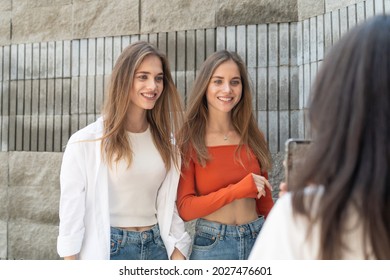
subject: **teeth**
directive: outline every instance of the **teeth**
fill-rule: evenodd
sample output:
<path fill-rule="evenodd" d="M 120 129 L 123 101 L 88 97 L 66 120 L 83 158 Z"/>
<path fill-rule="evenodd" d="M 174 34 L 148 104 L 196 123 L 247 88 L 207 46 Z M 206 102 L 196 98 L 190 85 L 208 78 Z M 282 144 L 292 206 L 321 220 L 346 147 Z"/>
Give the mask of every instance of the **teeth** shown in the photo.
<path fill-rule="evenodd" d="M 233 99 L 234 98 L 222 97 L 218 97 L 218 99 L 225 102 L 232 101 Z"/>
<path fill-rule="evenodd" d="M 157 95 L 156 94 L 142 93 L 143 96 L 147 98 L 153 98 Z"/>

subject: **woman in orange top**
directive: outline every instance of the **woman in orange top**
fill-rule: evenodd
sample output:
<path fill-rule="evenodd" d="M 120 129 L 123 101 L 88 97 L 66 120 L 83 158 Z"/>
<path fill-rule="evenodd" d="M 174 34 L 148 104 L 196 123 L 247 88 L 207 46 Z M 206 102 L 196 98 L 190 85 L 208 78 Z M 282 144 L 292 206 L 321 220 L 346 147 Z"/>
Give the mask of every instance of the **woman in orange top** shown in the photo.
<path fill-rule="evenodd" d="M 186 120 L 177 138 L 183 155 L 182 175 L 179 182 L 177 202 L 178 211 L 183 220 L 187 221 L 197 219 L 191 255 L 189 259 L 247 259 L 257 236 L 273 204 L 271 192 L 272 188 L 267 179 L 267 171 L 271 165 L 270 154 L 263 134 L 258 128 L 252 111 L 251 90 L 245 65 L 240 57 L 235 53 L 224 50 L 215 53 L 207 58 L 202 67 L 194 84 L 187 110 Z"/>

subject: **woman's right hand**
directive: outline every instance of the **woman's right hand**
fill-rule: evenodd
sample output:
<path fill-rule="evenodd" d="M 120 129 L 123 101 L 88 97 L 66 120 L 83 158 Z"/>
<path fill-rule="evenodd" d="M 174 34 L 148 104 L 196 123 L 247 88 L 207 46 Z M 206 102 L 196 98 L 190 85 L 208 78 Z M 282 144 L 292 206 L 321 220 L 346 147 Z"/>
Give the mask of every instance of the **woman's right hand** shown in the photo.
<path fill-rule="evenodd" d="M 68 256 L 64 257 L 64 260 L 77 260 L 77 255 L 70 255 L 72 256 Z"/>
<path fill-rule="evenodd" d="M 259 175 L 252 173 L 252 176 L 253 178 L 258 191 L 257 199 L 258 197 L 258 200 L 261 196 L 265 196 L 266 194 L 266 189 L 265 191 L 266 186 L 270 191 L 272 191 L 272 187 L 266 178 L 260 175 Z"/>

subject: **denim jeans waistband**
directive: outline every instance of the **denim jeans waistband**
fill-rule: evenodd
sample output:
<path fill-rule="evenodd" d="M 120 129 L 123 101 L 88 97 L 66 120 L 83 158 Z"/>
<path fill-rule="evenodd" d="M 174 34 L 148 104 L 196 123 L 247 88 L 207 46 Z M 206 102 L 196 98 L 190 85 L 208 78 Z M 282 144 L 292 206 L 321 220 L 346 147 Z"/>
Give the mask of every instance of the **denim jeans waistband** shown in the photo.
<path fill-rule="evenodd" d="M 130 239 L 133 241 L 139 241 L 143 243 L 148 242 L 160 237 L 160 232 L 158 224 L 156 224 L 151 228 L 147 230 L 143 231 L 130 231 L 123 229 L 115 227 L 111 227 L 111 234 L 114 235 L 122 236 L 122 243 L 124 243 L 126 239 Z"/>
<path fill-rule="evenodd" d="M 210 221 L 200 218 L 196 221 L 196 229 L 203 232 L 207 232 L 211 234 L 217 235 L 221 238 L 226 236 L 237 237 L 241 237 L 249 235 L 256 236 L 260 230 L 264 222 L 264 217 L 261 216 L 255 220 L 249 223 L 240 225 L 231 225 L 223 224 L 216 222 Z"/>

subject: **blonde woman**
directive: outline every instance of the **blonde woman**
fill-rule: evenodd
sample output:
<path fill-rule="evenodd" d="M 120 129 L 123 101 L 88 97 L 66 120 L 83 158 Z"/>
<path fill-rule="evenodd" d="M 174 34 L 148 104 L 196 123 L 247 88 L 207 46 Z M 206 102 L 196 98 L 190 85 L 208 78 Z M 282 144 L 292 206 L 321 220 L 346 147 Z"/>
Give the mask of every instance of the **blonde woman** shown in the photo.
<path fill-rule="evenodd" d="M 95 122 L 71 136 L 64 153 L 60 179 L 61 183 L 60 216 L 59 234 L 57 247 L 59 255 L 67 259 L 131 259 L 135 260 L 162 259 L 184 259 L 188 253 L 191 239 L 184 229 L 184 223 L 178 215 L 175 203 L 179 178 L 180 158 L 172 142 L 172 136 L 180 121 L 181 104 L 178 93 L 173 83 L 166 57 L 151 45 L 145 42 L 137 42 L 127 47 L 119 57 L 112 72 L 108 95 L 105 101 L 102 117 Z"/>
<path fill-rule="evenodd" d="M 251 89 L 246 68 L 241 58 L 235 53 L 223 50 L 215 53 L 206 59 L 199 73 L 190 96 L 185 123 L 178 137 L 184 158 L 182 169 L 182 176 L 179 183 L 177 204 L 180 215 L 186 221 L 197 219 L 193 244 L 190 259 L 247 259 L 253 245 L 267 215 L 273 205 L 270 185 L 267 179 L 267 171 L 271 165 L 270 154 L 264 136 L 257 126 L 252 110 Z"/>

